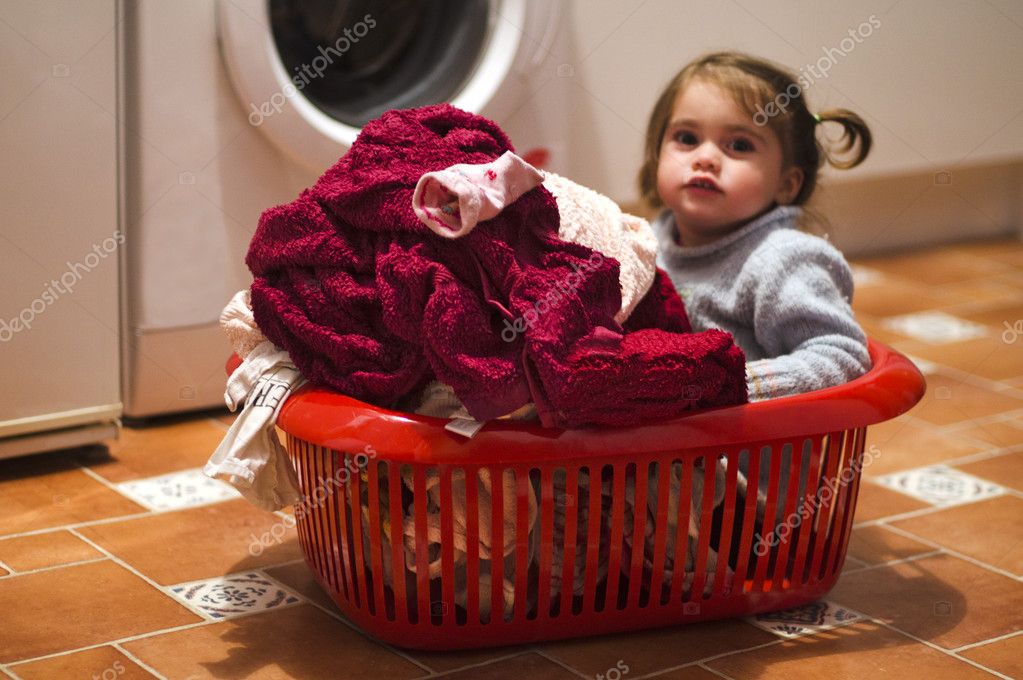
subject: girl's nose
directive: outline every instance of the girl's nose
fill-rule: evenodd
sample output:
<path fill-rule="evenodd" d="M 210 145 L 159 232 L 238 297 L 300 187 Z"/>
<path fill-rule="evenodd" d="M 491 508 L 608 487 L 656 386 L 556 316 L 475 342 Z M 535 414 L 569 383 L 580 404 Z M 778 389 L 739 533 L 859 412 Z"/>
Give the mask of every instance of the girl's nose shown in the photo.
<path fill-rule="evenodd" d="M 693 166 L 694 170 L 717 171 L 720 166 L 719 154 L 717 149 L 711 142 L 707 141 L 695 150 L 693 156 Z"/>

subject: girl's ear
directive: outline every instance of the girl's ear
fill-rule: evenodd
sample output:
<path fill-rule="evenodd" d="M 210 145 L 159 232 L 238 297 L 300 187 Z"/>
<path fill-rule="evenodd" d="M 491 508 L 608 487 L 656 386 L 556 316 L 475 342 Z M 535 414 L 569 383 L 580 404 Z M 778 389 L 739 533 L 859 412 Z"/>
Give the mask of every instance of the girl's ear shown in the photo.
<path fill-rule="evenodd" d="M 804 175 L 802 168 L 794 165 L 784 170 L 781 175 L 779 183 L 778 190 L 775 195 L 775 201 L 780 205 L 788 205 L 795 199 L 799 192 L 803 183 Z"/>

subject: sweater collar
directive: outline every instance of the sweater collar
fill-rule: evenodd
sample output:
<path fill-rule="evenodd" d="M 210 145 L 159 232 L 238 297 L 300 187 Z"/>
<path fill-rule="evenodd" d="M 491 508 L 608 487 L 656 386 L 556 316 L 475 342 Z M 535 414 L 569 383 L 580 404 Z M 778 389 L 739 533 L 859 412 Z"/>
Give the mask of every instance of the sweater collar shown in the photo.
<path fill-rule="evenodd" d="M 672 212 L 667 209 L 663 210 L 654 221 L 653 225 L 659 244 L 661 254 L 667 259 L 682 260 L 697 258 L 721 251 L 736 243 L 769 226 L 778 227 L 793 227 L 802 209 L 797 206 L 784 205 L 778 206 L 736 230 L 711 243 L 698 246 L 682 246 L 676 242 L 675 235 L 677 228 Z"/>

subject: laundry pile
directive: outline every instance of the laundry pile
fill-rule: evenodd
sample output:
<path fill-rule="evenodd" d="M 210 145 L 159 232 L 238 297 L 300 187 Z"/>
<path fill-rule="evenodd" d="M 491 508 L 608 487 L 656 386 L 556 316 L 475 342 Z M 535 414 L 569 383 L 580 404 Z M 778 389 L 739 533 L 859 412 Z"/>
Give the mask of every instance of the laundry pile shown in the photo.
<path fill-rule="evenodd" d="M 440 236 L 422 221 L 413 208 L 413 194 L 424 175 L 459 165 L 492 163 L 513 148 L 503 132 L 489 119 L 444 104 L 416 109 L 390 111 L 366 125 L 347 153 L 293 202 L 267 210 L 261 217 L 245 261 L 252 272 L 251 303 L 257 326 L 274 345 L 286 351 L 305 379 L 370 403 L 389 406 L 436 380 L 449 386 L 476 421 L 498 418 L 532 402 L 543 426 L 626 425 L 677 416 L 695 408 L 745 403 L 745 358 L 729 334 L 716 330 L 692 333 L 682 303 L 667 276 L 658 270 L 649 289 L 622 324 L 615 320 L 622 307 L 619 262 L 585 245 L 560 239 L 560 209 L 552 192 L 542 185 L 526 191 L 458 239 Z"/>
<path fill-rule="evenodd" d="M 225 398 L 230 408 L 245 407 L 205 468 L 206 474 L 229 481 L 257 506 L 272 510 L 302 500 L 294 471 L 275 434 L 274 423 L 283 400 L 307 381 L 379 406 L 445 418 L 532 420 L 545 427 L 628 425 L 675 417 L 693 409 L 746 403 L 744 354 L 722 330 L 692 333 L 683 304 L 668 277 L 655 266 L 656 239 L 646 221 L 623 213 L 612 200 L 553 173 L 542 173 L 518 157 L 497 124 L 446 104 L 388 112 L 366 125 L 348 152 L 294 201 L 264 212 L 245 259 L 255 278 L 250 289 L 239 292 L 225 308 L 220 321 L 242 363 L 229 379 Z M 477 477 L 479 545 L 467 545 L 464 470 L 455 472 L 452 505 L 457 565 L 472 551 L 480 558 L 480 591 L 489 594 L 492 560 L 502 560 L 506 613 L 515 597 L 515 500 L 519 488 L 508 475 L 496 480 L 482 468 Z M 684 480 L 680 464 L 660 471 L 669 476 L 667 579 L 680 567 L 691 582 L 703 492 L 703 470 Z M 651 475 L 648 499 L 636 499 L 634 485 L 626 486 L 622 574 L 628 576 L 632 550 L 643 550 L 645 582 L 651 582 L 657 480 Z M 386 542 L 401 541 L 406 555 L 404 569 L 393 572 L 413 579 L 416 569 L 411 477 L 403 478 L 401 523 L 389 517 L 385 488 L 379 494 Z M 586 536 L 588 520 L 579 516 L 572 593 L 580 594 L 587 541 L 600 541 L 598 580 L 607 580 L 610 533 L 604 521 L 599 536 Z M 430 579 L 439 576 L 440 499 L 438 475 L 426 475 Z M 605 516 L 612 504 L 612 479 L 602 471 L 599 480 L 580 470 L 577 494 L 588 499 L 590 485 L 600 484 L 601 508 L 578 508 Z M 530 482 L 528 504 L 528 567 L 537 568 L 539 485 Z M 676 525 L 684 502 L 692 505 L 684 565 L 674 565 Z M 505 517 L 502 545 L 494 546 L 488 529 L 495 510 Z M 715 464 L 714 508 L 723 502 L 725 462 Z M 560 593 L 564 551 L 553 554 L 552 588 Z M 554 512 L 554 542 L 564 541 L 566 506 Z M 368 535 L 368 497 L 361 483 L 365 541 L 382 540 Z M 646 536 L 632 536 L 636 513 L 646 513 Z M 490 507 L 495 484 L 503 490 L 503 508 Z M 384 580 L 391 584 L 390 551 L 384 550 Z M 463 583 L 455 597 L 464 607 L 469 586 Z M 709 574 L 717 568 L 713 549 L 705 565 Z M 737 471 L 743 495 L 746 479 Z"/>

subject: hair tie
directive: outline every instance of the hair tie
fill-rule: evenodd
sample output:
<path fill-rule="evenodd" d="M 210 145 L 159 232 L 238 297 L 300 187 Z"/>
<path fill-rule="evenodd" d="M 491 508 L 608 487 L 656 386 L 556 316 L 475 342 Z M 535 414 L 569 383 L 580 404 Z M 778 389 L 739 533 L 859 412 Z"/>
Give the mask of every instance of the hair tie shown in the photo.
<path fill-rule="evenodd" d="M 816 113 L 812 114 L 816 122 L 816 124 L 820 124 L 822 121 L 820 115 Z"/>

